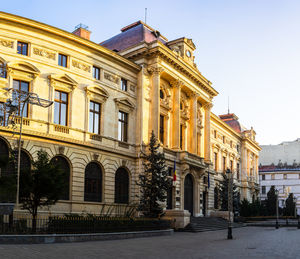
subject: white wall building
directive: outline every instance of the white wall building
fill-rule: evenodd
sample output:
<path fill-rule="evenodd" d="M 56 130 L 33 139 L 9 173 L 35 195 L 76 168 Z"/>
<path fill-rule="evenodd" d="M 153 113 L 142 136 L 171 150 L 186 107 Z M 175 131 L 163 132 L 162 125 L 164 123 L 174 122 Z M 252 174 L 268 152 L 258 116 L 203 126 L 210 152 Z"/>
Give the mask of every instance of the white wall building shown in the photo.
<path fill-rule="evenodd" d="M 284 203 L 289 194 L 289 193 L 293 193 L 296 198 L 297 196 L 297 210 L 300 215 L 300 139 L 289 142 L 284 142 L 278 145 L 261 145 L 262 149 L 260 153 L 260 164 L 259 168 L 260 188 L 260 194 L 261 200 L 266 199 L 268 191 L 270 190 L 271 186 L 275 186 L 275 187 L 279 192 L 279 206 L 284 208 Z"/>

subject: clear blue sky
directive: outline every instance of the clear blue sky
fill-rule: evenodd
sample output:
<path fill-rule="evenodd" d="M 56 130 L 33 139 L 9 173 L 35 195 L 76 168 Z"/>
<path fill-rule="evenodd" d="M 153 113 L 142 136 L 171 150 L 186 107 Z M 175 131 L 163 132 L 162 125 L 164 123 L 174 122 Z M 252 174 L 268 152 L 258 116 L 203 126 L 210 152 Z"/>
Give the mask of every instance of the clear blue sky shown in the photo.
<path fill-rule="evenodd" d="M 147 23 L 159 31 L 170 40 L 184 36 L 192 39 L 197 46 L 196 55 L 196 62 L 200 71 L 212 82 L 215 88 L 220 94 L 214 100 L 213 112 L 219 115 L 227 112 L 228 95 L 230 98 L 230 112 L 234 112 L 240 119 L 241 123 L 247 127 L 253 126 L 257 133 L 257 139 L 260 144 L 275 144 L 300 137 L 300 30 L 300 1 L 278 0 L 242 0 L 232 1 L 228 0 L 176 1 L 133 1 L 59 0 L 52 0 L 26 1 L 17 0 L 13 1 L 1 1 L 1 10 L 43 22 L 71 32 L 77 24 L 82 23 L 86 24 L 92 32 L 92 41 L 101 42 L 118 33 L 121 28 L 137 20 L 144 20 L 144 8 L 148 8 Z"/>

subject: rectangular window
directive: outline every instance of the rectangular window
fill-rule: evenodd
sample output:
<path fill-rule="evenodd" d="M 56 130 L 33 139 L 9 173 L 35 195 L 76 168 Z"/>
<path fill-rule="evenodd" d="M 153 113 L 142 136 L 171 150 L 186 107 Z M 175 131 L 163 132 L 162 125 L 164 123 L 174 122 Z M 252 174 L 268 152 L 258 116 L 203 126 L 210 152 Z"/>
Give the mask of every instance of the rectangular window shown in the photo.
<path fill-rule="evenodd" d="M 218 154 L 216 153 L 214 153 L 214 170 L 217 171 L 218 169 Z"/>
<path fill-rule="evenodd" d="M 271 176 L 271 180 L 275 180 L 275 175 L 273 173 Z"/>
<path fill-rule="evenodd" d="M 223 142 L 225 145 L 225 136 L 223 136 Z"/>
<path fill-rule="evenodd" d="M 287 174 L 283 174 L 283 179 L 287 179 Z"/>
<path fill-rule="evenodd" d="M 100 80 L 100 68 L 93 66 L 93 77 L 98 80 Z"/>
<path fill-rule="evenodd" d="M 96 134 L 100 134 L 100 128 L 101 104 L 91 101 L 90 100 L 89 118 L 89 132 Z"/>
<path fill-rule="evenodd" d="M 67 67 L 67 56 L 62 54 L 59 54 L 58 57 L 58 65 L 63 67 Z"/>
<path fill-rule="evenodd" d="M 16 90 L 18 90 L 19 94 L 17 94 L 17 99 L 18 99 L 17 103 L 15 103 L 13 104 L 18 105 L 17 117 L 21 115 L 21 111 L 23 106 L 23 97 L 28 91 L 29 93 L 29 82 L 18 80 L 13 80 L 13 88 Z M 23 113 L 23 117 L 28 117 L 28 103 L 25 103 Z"/>
<path fill-rule="evenodd" d="M 183 125 L 180 125 L 180 149 L 183 149 Z"/>
<path fill-rule="evenodd" d="M 118 140 L 120 141 L 127 142 L 128 140 L 128 114 L 124 112 L 120 111 L 119 110 L 118 125 Z"/>
<path fill-rule="evenodd" d="M 223 171 L 225 174 L 226 170 L 226 157 L 223 157 Z"/>
<path fill-rule="evenodd" d="M 55 89 L 54 108 L 54 123 L 57 124 L 65 126 L 67 126 L 67 122 L 68 116 L 67 117 L 68 109 L 68 95 L 67 93 L 56 90 Z"/>
<path fill-rule="evenodd" d="M 262 194 L 266 194 L 266 186 L 262 186 Z"/>
<path fill-rule="evenodd" d="M 162 115 L 160 115 L 160 127 L 159 138 L 161 143 L 164 144 L 164 116 Z"/>
<path fill-rule="evenodd" d="M 28 44 L 23 42 L 19 42 L 18 40 L 17 45 L 17 53 L 23 55 L 28 56 Z"/>
<path fill-rule="evenodd" d="M 127 91 L 127 80 L 123 78 L 121 78 L 121 90 L 126 91 Z"/>
<path fill-rule="evenodd" d="M 241 179 L 240 178 L 240 165 L 241 164 L 237 163 L 237 180 Z"/>
<path fill-rule="evenodd" d="M 217 132 L 218 131 L 214 130 L 214 138 L 218 137 L 217 136 Z"/>
<path fill-rule="evenodd" d="M 231 142 L 230 140 L 230 146 L 232 149 L 233 144 L 232 140 Z"/>
<path fill-rule="evenodd" d="M 262 174 L 262 180 L 265 180 L 265 174 Z"/>

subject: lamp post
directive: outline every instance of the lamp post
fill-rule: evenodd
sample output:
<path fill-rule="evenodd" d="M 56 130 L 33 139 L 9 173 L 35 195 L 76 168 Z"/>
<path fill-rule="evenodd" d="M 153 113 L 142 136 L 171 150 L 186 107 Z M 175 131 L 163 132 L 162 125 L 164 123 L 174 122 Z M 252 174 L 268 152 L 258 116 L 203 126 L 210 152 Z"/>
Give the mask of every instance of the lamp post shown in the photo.
<path fill-rule="evenodd" d="M 15 126 L 15 122 L 16 112 L 20 120 L 20 126 L 18 142 L 18 149 L 17 172 L 17 181 L 16 202 L 16 208 L 19 204 L 19 198 L 20 176 L 21 151 L 22 128 L 23 124 L 23 117 L 24 109 L 27 104 L 37 105 L 44 108 L 51 106 L 53 102 L 48 100 L 42 99 L 35 93 L 22 91 L 11 88 L 4 88 L 9 92 L 11 92 L 11 96 L 5 104 L 5 109 L 8 113 L 7 120 L 7 125 L 10 119 L 11 124 Z M 6 123 L 3 124 L 6 125 Z M 5 117 L 4 120 L 5 122 Z"/>
<path fill-rule="evenodd" d="M 275 192 L 276 198 L 276 226 L 275 226 L 277 230 L 279 228 L 278 219 L 278 196 L 279 192 L 276 188 Z"/>
<path fill-rule="evenodd" d="M 232 185 L 232 173 L 230 169 L 227 169 L 226 171 L 228 178 L 228 232 L 227 239 L 232 239 L 232 224 L 231 213 L 233 208 L 232 203 L 232 194 L 233 190 Z"/>

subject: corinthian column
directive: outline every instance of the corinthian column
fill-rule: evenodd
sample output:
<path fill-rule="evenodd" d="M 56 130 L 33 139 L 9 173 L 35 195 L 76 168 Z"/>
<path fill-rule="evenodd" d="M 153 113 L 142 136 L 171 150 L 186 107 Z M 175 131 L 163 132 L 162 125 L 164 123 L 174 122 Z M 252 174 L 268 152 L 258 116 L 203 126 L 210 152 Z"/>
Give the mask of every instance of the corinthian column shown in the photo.
<path fill-rule="evenodd" d="M 172 148 L 178 150 L 180 149 L 180 97 L 181 87 L 183 84 L 184 83 L 178 80 L 175 80 L 170 82 L 173 87 L 173 118 L 172 137 Z"/>
<path fill-rule="evenodd" d="M 210 146 L 210 117 L 211 109 L 213 106 L 213 104 L 212 103 L 208 103 L 204 105 L 205 113 L 205 119 L 204 136 L 205 139 L 204 144 L 204 157 L 205 161 L 209 162 L 211 161 L 210 154 L 211 149 Z"/>
<path fill-rule="evenodd" d="M 189 143 L 190 148 L 189 152 L 196 154 L 197 152 L 197 101 L 199 94 L 198 94 L 195 92 L 194 91 L 191 95 L 191 100 L 190 107 L 191 105 L 190 114 L 190 132 Z"/>
<path fill-rule="evenodd" d="M 151 130 L 153 130 L 156 137 L 158 138 L 159 136 L 159 127 L 160 107 L 160 75 L 163 71 L 163 67 L 154 66 L 156 67 L 151 67 L 147 70 L 152 74 L 151 81 L 152 96 L 151 103 Z"/>

